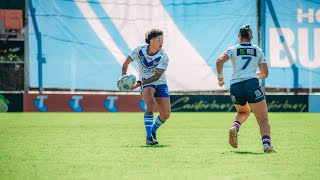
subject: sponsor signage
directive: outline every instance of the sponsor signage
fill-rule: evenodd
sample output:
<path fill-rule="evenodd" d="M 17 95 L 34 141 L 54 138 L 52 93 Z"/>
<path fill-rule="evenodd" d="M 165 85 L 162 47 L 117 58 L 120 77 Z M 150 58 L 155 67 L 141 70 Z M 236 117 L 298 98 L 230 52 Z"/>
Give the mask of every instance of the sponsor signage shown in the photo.
<path fill-rule="evenodd" d="M 221 95 L 172 95 L 171 98 L 171 108 L 173 112 L 228 112 L 235 111 L 234 107 L 231 101 L 229 96 Z"/>
<path fill-rule="evenodd" d="M 291 1 L 287 4 L 280 0 L 276 1 L 265 1 L 267 6 L 266 21 L 266 40 L 264 41 L 266 44 L 266 58 L 270 61 L 269 73 L 269 77 L 266 81 L 266 87 L 308 88 L 309 87 L 314 88 L 320 86 L 319 76 L 320 70 L 320 12 L 320 6 L 319 1 L 309 1 L 305 0 L 301 1 Z M 282 12 L 287 12 L 289 3 L 290 5 L 290 14 Z"/>
<path fill-rule="evenodd" d="M 97 95 L 87 94 L 24 94 L 23 109 L 26 112 L 143 112 L 146 110 L 146 106 L 140 95 L 123 95 L 101 94 Z M 235 112 L 235 109 L 231 101 L 230 96 L 226 95 L 171 95 L 170 99 L 172 112 Z M 268 95 L 266 97 L 269 112 L 308 112 L 309 109 L 308 104 L 308 95 Z M 11 101 L 8 97 L 9 101 Z"/>
<path fill-rule="evenodd" d="M 235 109 L 231 101 L 230 96 L 222 95 L 171 95 L 171 107 L 173 112 L 235 112 Z M 266 98 L 269 112 L 308 112 L 308 95 L 267 95 Z"/>
<path fill-rule="evenodd" d="M 268 95 L 267 97 L 266 95 L 268 107 L 269 112 L 308 112 L 308 95 Z"/>
<path fill-rule="evenodd" d="M 23 97 L 22 93 L 20 94 L 0 93 L 0 112 L 22 112 L 23 110 Z"/>
<path fill-rule="evenodd" d="M 81 94 L 24 94 L 24 111 L 27 112 L 143 112 L 146 108 L 145 104 L 142 100 L 140 95 L 113 95 L 107 94 L 103 95 Z"/>

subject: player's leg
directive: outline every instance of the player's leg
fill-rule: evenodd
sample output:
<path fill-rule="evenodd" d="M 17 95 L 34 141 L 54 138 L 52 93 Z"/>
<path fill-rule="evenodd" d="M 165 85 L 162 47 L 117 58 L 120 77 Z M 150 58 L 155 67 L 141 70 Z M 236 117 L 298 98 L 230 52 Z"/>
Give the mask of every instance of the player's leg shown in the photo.
<path fill-rule="evenodd" d="M 238 104 L 234 104 L 235 108 L 236 108 L 237 112 L 234 119 L 234 122 L 232 126 L 236 128 L 238 132 L 239 132 L 241 124 L 243 124 L 248 118 L 250 114 L 251 110 L 247 102 L 246 103 L 246 104 L 242 106 Z"/>
<path fill-rule="evenodd" d="M 254 114 L 260 127 L 260 132 L 261 136 L 268 135 L 266 136 L 270 136 L 270 127 L 268 119 L 268 115 L 266 103 L 266 100 L 262 100 L 262 101 L 255 103 L 249 103 L 250 107 L 251 107 L 252 111 Z"/>
<path fill-rule="evenodd" d="M 156 139 L 156 133 L 157 129 L 165 123 L 167 119 L 169 119 L 171 111 L 170 98 L 161 98 L 157 97 L 155 98 L 158 106 L 159 112 L 159 114 L 156 119 L 153 125 L 152 129 L 152 133 L 155 139 Z"/>
<path fill-rule="evenodd" d="M 249 103 L 250 108 L 251 106 L 252 111 L 254 114 L 260 127 L 260 132 L 262 139 L 262 143 L 264 147 L 264 151 L 268 153 L 272 152 L 276 152 L 271 145 L 270 131 L 270 127 L 268 117 L 268 113 L 266 101 L 264 98 L 262 101 L 254 103 Z"/>
<path fill-rule="evenodd" d="M 229 143 L 233 148 L 237 148 L 238 143 L 237 140 L 237 136 L 240 129 L 241 124 L 245 122 L 248 118 L 250 114 L 250 108 L 247 102 L 245 93 L 243 89 L 243 82 L 239 82 L 239 83 L 232 84 L 230 87 L 230 94 L 231 100 L 233 103 L 237 111 L 232 126 L 229 130 Z"/>
<path fill-rule="evenodd" d="M 275 152 L 272 147 L 271 144 L 270 131 L 270 127 L 268 117 L 268 111 L 264 93 L 261 89 L 258 79 L 252 79 L 248 80 L 245 86 L 245 88 L 247 91 L 248 103 L 251 109 L 255 116 L 260 127 L 260 133 L 262 138 L 262 142 L 264 147 L 264 151 L 269 153 L 270 152 Z"/>
<path fill-rule="evenodd" d="M 240 104 L 234 104 L 235 108 L 236 108 L 237 112 L 235 116 L 235 119 L 233 123 L 231 128 L 229 130 L 229 143 L 233 148 L 237 148 L 238 143 L 237 140 L 237 136 L 240 129 L 241 124 L 245 122 L 248 118 L 250 114 L 250 108 L 248 104 L 249 103 L 245 103 L 242 107 Z"/>
<path fill-rule="evenodd" d="M 170 116 L 171 111 L 170 96 L 168 90 L 168 86 L 165 84 L 161 85 L 159 85 L 156 87 L 155 98 L 156 102 L 158 106 L 159 114 L 156 119 L 153 125 L 152 130 L 153 137 L 156 139 L 156 132 L 159 127 L 163 125 Z"/>
<path fill-rule="evenodd" d="M 146 144 L 149 145 L 154 145 L 158 144 L 158 142 L 152 138 L 152 126 L 154 117 L 153 114 L 154 107 L 156 104 L 154 97 L 155 90 L 153 87 L 149 86 L 150 87 L 144 87 L 142 90 L 142 98 L 145 102 L 147 107 L 144 116 L 144 121 L 146 132 Z"/>

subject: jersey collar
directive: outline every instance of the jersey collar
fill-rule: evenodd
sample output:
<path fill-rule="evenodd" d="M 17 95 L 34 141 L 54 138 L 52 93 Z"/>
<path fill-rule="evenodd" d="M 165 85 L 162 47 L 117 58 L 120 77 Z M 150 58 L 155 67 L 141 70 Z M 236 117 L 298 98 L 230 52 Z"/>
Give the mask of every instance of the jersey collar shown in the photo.
<path fill-rule="evenodd" d="M 243 46 L 251 46 L 251 43 L 249 42 L 241 42 L 240 45 Z"/>
<path fill-rule="evenodd" d="M 156 55 L 160 50 L 153 54 L 152 55 L 148 53 L 148 49 L 150 45 L 147 45 L 146 51 L 147 55 L 152 56 Z"/>

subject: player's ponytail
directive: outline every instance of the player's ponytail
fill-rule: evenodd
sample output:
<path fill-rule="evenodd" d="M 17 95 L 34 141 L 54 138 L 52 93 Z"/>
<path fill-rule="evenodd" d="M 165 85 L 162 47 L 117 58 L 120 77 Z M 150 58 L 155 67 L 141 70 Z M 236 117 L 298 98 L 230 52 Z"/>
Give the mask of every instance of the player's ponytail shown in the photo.
<path fill-rule="evenodd" d="M 244 26 L 240 28 L 239 33 L 242 38 L 245 38 L 250 40 L 252 36 L 252 32 L 251 28 L 249 24 L 248 24 L 244 25 Z"/>

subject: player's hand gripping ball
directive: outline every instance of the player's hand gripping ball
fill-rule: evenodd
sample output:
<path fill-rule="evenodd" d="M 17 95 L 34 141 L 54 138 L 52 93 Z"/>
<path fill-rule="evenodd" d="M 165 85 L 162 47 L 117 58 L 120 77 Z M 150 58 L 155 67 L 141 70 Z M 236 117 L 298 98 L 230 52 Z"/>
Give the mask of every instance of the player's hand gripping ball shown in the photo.
<path fill-rule="evenodd" d="M 129 75 L 125 75 L 120 77 L 117 83 L 117 87 L 118 87 L 120 91 L 129 91 L 133 85 L 134 85 L 136 81 L 136 77 L 134 75 L 130 74 Z"/>

